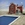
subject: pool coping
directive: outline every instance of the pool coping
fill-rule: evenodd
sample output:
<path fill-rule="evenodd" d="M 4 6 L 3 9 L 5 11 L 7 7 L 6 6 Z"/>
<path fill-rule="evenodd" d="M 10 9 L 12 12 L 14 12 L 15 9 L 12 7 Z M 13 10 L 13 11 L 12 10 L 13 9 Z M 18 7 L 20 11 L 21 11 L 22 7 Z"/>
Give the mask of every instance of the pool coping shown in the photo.
<path fill-rule="evenodd" d="M 0 15 L 0 17 L 4 16 L 8 16 L 19 17 L 18 15 Z"/>
<path fill-rule="evenodd" d="M 20 16 L 17 18 L 9 24 L 7 25 L 11 25 L 20 18 Z"/>

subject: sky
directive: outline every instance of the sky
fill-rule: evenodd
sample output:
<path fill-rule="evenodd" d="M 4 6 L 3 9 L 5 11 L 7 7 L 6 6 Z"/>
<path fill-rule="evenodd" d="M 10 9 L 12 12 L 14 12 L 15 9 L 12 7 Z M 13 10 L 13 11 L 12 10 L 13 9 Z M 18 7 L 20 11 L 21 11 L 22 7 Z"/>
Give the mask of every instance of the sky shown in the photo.
<path fill-rule="evenodd" d="M 8 9 L 10 4 L 11 3 L 15 3 L 17 5 L 18 4 L 19 5 L 23 5 L 25 9 L 25 0 L 0 0 L 0 9 Z"/>

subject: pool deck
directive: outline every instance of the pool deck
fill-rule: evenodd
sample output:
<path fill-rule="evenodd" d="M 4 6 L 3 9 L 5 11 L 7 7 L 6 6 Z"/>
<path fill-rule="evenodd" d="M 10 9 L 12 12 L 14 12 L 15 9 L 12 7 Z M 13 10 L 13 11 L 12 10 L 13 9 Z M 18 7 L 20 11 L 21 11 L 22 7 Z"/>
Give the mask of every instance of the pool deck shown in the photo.
<path fill-rule="evenodd" d="M 23 25 L 24 24 L 25 25 L 25 15 L 21 15 L 23 14 L 20 15 L 15 15 L 18 16 L 20 16 L 20 18 L 12 24 L 10 25 Z M 5 11 L 7 12 L 3 11 L 0 11 L 0 17 L 2 14 L 2 16 L 7 14 L 8 15 L 10 15 L 10 14 L 7 13 L 9 12 Z M 14 15 L 15 16 L 13 13 L 12 15 Z"/>
<path fill-rule="evenodd" d="M 25 24 L 25 15 L 16 15 L 21 17 L 13 23 L 10 25 L 21 25 Z M 15 14 L 14 16 L 16 16 Z"/>
<path fill-rule="evenodd" d="M 23 15 L 24 16 L 20 15 L 22 16 L 16 21 L 12 24 L 10 25 L 25 25 L 25 16 Z"/>

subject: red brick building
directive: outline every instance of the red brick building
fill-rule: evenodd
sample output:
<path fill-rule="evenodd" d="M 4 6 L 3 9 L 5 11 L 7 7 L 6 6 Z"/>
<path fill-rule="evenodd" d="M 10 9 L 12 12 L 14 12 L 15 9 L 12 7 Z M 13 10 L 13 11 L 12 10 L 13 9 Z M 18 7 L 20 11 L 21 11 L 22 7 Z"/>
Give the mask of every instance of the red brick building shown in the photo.
<path fill-rule="evenodd" d="M 11 5 L 9 7 L 9 13 L 11 14 L 15 14 L 16 13 L 15 4 L 11 3 Z"/>
<path fill-rule="evenodd" d="M 10 14 L 14 14 L 18 11 L 15 10 L 19 9 L 20 9 L 21 14 L 22 12 L 22 6 L 18 6 L 17 4 L 17 7 L 14 3 L 11 3 L 10 7 L 9 5 L 9 12 Z M 16 8 L 17 8 L 18 9 L 16 9 Z"/>

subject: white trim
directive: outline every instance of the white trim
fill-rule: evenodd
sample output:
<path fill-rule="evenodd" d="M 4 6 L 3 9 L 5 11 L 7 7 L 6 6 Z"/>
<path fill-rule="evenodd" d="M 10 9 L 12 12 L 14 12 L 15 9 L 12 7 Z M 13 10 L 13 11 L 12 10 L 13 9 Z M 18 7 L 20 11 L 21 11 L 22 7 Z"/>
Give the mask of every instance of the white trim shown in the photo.
<path fill-rule="evenodd" d="M 7 25 L 11 25 L 12 24 L 20 18 L 20 16 L 17 18 L 9 24 Z"/>
<path fill-rule="evenodd" d="M 19 17 L 18 15 L 0 15 L 0 17 L 4 16 L 8 16 Z"/>

